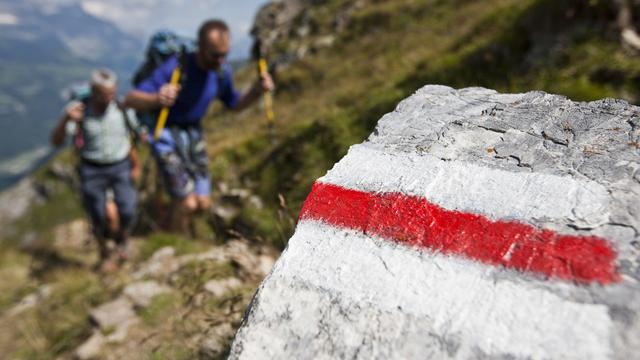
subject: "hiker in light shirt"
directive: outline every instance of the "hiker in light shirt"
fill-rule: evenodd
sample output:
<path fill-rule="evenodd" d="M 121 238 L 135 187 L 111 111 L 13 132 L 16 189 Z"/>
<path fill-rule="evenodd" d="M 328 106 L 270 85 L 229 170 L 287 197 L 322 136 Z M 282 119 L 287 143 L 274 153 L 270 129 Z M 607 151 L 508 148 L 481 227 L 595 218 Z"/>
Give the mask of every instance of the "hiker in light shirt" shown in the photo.
<path fill-rule="evenodd" d="M 52 132 L 51 142 L 58 147 L 63 144 L 68 135 L 73 135 L 75 145 L 81 159 L 79 169 L 83 202 L 91 220 L 94 234 L 98 242 L 101 262 L 101 269 L 105 271 L 115 270 L 116 266 L 128 258 L 127 239 L 135 219 L 137 198 L 134 181 L 141 173 L 136 151 L 131 145 L 131 139 L 136 133 L 138 126 L 134 112 L 126 109 L 116 101 L 117 77 L 113 71 L 106 69 L 92 71 L 91 78 L 91 93 L 84 101 L 73 101 L 67 105 L 62 117 Z M 113 202 L 117 210 L 117 225 L 113 226 L 113 208 L 111 212 L 111 216 L 107 216 L 109 191 L 113 196 Z M 116 251 L 110 254 L 107 244 L 107 238 L 115 239 Z"/>

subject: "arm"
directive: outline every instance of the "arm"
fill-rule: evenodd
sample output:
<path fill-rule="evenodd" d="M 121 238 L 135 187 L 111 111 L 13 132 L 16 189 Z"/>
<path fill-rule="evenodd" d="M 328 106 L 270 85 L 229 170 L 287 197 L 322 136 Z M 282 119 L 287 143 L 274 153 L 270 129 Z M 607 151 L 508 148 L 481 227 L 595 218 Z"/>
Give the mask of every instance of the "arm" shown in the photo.
<path fill-rule="evenodd" d="M 272 77 L 267 73 L 261 75 L 259 79 L 253 84 L 249 91 L 240 97 L 232 108 L 233 110 L 237 111 L 241 111 L 247 108 L 254 102 L 259 99 L 262 94 L 267 91 L 273 91 L 275 87 Z M 233 92 L 232 88 L 230 91 Z"/>
<path fill-rule="evenodd" d="M 131 179 L 135 182 L 137 182 L 140 178 L 142 170 L 142 165 L 140 159 L 139 154 L 136 148 L 132 146 L 130 149 L 129 154 L 129 159 L 131 163 Z"/>
<path fill-rule="evenodd" d="M 172 57 L 155 70 L 150 77 L 141 82 L 136 88 L 128 93 L 125 98 L 125 105 L 139 111 L 148 111 L 157 109 L 164 106 L 172 106 L 177 98 L 180 87 L 179 85 L 171 85 L 169 84 L 173 71 L 178 65 L 178 61 L 176 57 Z"/>
<path fill-rule="evenodd" d="M 241 96 L 233 110 L 237 111 L 241 111 L 247 108 L 261 96 L 264 91 L 259 82 L 255 82 L 248 92 Z"/>
<path fill-rule="evenodd" d="M 161 105 L 159 97 L 159 93 L 150 93 L 139 90 L 131 90 L 126 96 L 125 101 L 125 105 L 140 111 L 147 111 L 156 109 L 160 107 Z"/>
<path fill-rule="evenodd" d="M 81 121 L 84 116 L 84 105 L 80 103 L 73 103 L 68 105 L 55 128 L 53 129 L 50 140 L 52 144 L 57 147 L 62 145 L 64 143 L 66 136 L 66 127 L 68 122 L 71 121 L 75 122 L 76 124 Z"/>

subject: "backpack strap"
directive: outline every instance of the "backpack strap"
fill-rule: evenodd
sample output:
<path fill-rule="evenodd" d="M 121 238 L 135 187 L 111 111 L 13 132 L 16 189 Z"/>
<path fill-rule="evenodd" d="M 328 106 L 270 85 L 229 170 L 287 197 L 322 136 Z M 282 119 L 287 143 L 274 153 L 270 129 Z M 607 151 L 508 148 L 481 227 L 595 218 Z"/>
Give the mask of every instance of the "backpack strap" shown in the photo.
<path fill-rule="evenodd" d="M 85 144 L 85 121 L 81 121 L 76 123 L 75 128 L 75 132 L 73 136 L 73 146 L 77 152 L 81 152 Z M 89 104 L 89 99 L 90 98 L 86 97 L 76 101 L 78 101 L 83 104 L 85 108 L 85 117 Z"/>
<path fill-rule="evenodd" d="M 180 84 L 182 88 L 183 87 L 185 86 L 187 79 L 187 75 L 188 55 L 188 51 L 186 45 L 182 44 L 180 47 L 180 50 L 178 54 L 178 65 L 181 70 Z"/>
<path fill-rule="evenodd" d="M 134 146 L 138 145 L 140 141 L 138 132 L 136 130 L 131 123 L 131 119 L 128 113 L 126 108 L 122 102 L 118 100 L 116 100 L 116 104 L 119 110 L 121 111 L 126 127 L 132 138 L 132 142 Z"/>

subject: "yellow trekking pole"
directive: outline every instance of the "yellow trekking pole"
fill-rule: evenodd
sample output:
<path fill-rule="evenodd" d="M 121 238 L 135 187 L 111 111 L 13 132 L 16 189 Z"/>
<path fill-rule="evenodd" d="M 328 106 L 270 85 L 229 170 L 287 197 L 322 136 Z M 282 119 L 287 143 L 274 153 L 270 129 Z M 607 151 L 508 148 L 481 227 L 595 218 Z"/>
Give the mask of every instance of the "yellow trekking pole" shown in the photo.
<path fill-rule="evenodd" d="M 265 91 L 263 94 L 264 100 L 264 104 L 268 128 L 273 141 L 273 137 L 274 119 L 275 117 L 273 109 L 273 102 L 272 93 L 269 91 Z M 267 64 L 266 60 L 262 57 L 258 60 L 258 64 L 260 76 L 266 75 L 268 73 Z"/>
<path fill-rule="evenodd" d="M 161 133 L 165 126 L 169 113 L 169 106 L 164 106 L 161 110 L 157 120 L 156 127 L 154 133 L 154 139 L 156 142 L 159 138 Z M 178 65 L 173 72 L 170 81 L 170 85 L 177 85 L 180 79 L 181 73 L 181 69 Z"/>

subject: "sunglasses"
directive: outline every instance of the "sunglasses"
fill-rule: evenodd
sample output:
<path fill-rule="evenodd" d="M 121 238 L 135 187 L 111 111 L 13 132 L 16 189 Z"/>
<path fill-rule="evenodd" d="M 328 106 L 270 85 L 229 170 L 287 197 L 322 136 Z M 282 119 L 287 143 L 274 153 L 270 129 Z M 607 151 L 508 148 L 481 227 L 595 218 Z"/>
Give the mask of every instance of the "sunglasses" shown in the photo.
<path fill-rule="evenodd" d="M 207 57 L 212 58 L 224 58 L 227 56 L 227 52 L 208 51 L 205 52 L 205 53 Z"/>

